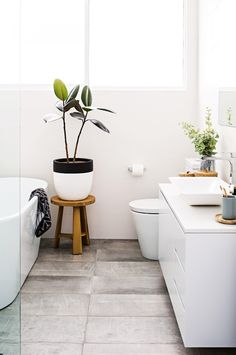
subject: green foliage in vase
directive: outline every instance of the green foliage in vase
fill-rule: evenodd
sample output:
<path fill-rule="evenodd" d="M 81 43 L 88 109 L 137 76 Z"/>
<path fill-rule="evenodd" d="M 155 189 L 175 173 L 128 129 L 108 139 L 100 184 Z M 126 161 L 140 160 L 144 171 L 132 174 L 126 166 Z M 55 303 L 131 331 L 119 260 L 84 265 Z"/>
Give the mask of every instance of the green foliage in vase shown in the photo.
<path fill-rule="evenodd" d="M 227 110 L 227 122 L 229 126 L 232 126 L 232 109 L 230 106 Z"/>
<path fill-rule="evenodd" d="M 212 123 L 212 114 L 211 109 L 207 108 L 206 109 L 205 124 L 205 128 L 202 130 L 197 129 L 191 124 L 187 122 L 182 122 L 181 125 L 182 129 L 183 127 L 184 132 L 194 145 L 195 149 L 196 152 L 200 154 L 200 156 L 208 156 L 208 157 L 212 156 L 216 154 L 216 146 L 219 136 L 219 135 L 214 129 Z"/>

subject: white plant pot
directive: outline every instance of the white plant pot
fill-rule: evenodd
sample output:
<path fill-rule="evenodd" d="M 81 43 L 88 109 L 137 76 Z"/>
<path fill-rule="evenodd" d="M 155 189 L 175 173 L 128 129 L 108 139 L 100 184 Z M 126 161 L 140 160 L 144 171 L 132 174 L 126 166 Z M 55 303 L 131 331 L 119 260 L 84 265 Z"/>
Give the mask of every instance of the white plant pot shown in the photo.
<path fill-rule="evenodd" d="M 76 163 L 66 163 L 66 159 L 58 159 L 54 161 L 54 173 L 53 171 L 54 184 L 56 192 L 59 197 L 64 200 L 79 200 L 84 199 L 91 193 L 93 178 L 93 161 L 90 159 L 77 159 Z"/>

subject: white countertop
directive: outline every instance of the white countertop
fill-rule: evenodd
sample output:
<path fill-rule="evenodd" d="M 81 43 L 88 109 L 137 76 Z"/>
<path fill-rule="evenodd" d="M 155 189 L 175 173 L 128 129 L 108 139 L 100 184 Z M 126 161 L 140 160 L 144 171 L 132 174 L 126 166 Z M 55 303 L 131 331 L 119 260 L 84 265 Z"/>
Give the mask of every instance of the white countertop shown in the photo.
<path fill-rule="evenodd" d="M 221 212 L 221 206 L 189 206 L 181 197 L 175 187 L 171 184 L 159 184 L 160 189 L 172 211 L 176 217 L 185 233 L 235 233 L 236 237 L 236 225 L 229 225 L 221 224 L 215 221 L 215 214 Z"/>

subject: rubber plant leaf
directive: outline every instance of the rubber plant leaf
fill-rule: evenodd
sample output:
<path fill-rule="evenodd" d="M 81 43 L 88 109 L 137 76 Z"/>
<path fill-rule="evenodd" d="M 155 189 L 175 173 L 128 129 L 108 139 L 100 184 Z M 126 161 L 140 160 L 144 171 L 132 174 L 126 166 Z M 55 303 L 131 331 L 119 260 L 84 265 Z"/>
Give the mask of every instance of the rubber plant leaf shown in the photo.
<path fill-rule="evenodd" d="M 93 111 L 93 108 L 89 107 L 82 107 L 83 110 L 87 112 Z"/>
<path fill-rule="evenodd" d="M 84 118 L 84 114 L 80 112 L 74 112 L 70 113 L 71 116 L 80 120 L 83 120 Z"/>
<path fill-rule="evenodd" d="M 79 100 L 76 100 L 76 103 L 74 107 L 77 111 L 83 113 L 83 110 L 81 106 L 80 105 Z"/>
<path fill-rule="evenodd" d="M 68 95 L 67 87 L 66 86 L 63 81 L 59 79 L 55 79 L 54 82 L 54 92 L 58 99 L 63 100 L 61 101 L 65 101 L 67 99 Z"/>
<path fill-rule="evenodd" d="M 90 121 L 96 126 L 102 130 L 108 133 L 110 133 L 110 132 L 105 126 L 102 122 L 95 119 L 91 119 L 87 120 Z"/>
<path fill-rule="evenodd" d="M 88 111 L 87 112 L 95 110 L 99 110 L 114 114 L 115 114 L 115 112 L 111 110 L 103 108 L 93 107 L 82 107 L 84 111 Z"/>
<path fill-rule="evenodd" d="M 62 112 L 63 112 L 63 105 L 62 101 L 57 101 L 56 106 L 56 108 Z"/>
<path fill-rule="evenodd" d="M 49 123 L 60 119 L 62 118 L 61 116 L 57 114 L 51 113 L 52 114 L 48 114 L 43 117 L 43 119 L 45 123 Z"/>
<path fill-rule="evenodd" d="M 78 85 L 74 87 L 70 92 L 68 96 L 66 101 L 67 103 L 72 100 L 75 99 L 76 99 L 76 97 L 79 91 L 80 85 Z"/>
<path fill-rule="evenodd" d="M 71 100 L 64 105 L 64 112 L 66 112 L 70 110 L 72 108 L 76 108 L 80 113 L 82 110 L 80 106 L 79 101 L 75 99 L 73 99 Z"/>
<path fill-rule="evenodd" d="M 84 105 L 84 106 L 88 107 L 92 105 L 92 96 L 90 88 L 88 86 L 84 86 L 83 91 L 82 89 L 81 99 Z"/>
<path fill-rule="evenodd" d="M 99 110 L 111 113 L 115 114 L 115 112 L 111 110 L 104 108 L 97 108 L 95 109 Z"/>

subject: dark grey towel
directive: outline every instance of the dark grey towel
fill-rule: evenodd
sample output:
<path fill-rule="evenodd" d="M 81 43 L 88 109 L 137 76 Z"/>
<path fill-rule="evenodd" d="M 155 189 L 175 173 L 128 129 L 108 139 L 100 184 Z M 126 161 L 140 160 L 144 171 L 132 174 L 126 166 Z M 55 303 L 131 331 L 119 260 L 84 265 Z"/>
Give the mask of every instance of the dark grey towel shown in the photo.
<path fill-rule="evenodd" d="M 31 199 L 35 196 L 39 197 L 38 198 L 37 212 L 36 221 L 35 233 L 36 237 L 39 237 L 47 231 L 51 226 L 51 216 L 49 204 L 47 195 L 44 189 L 40 188 L 33 190 L 30 196 L 30 200 Z"/>

